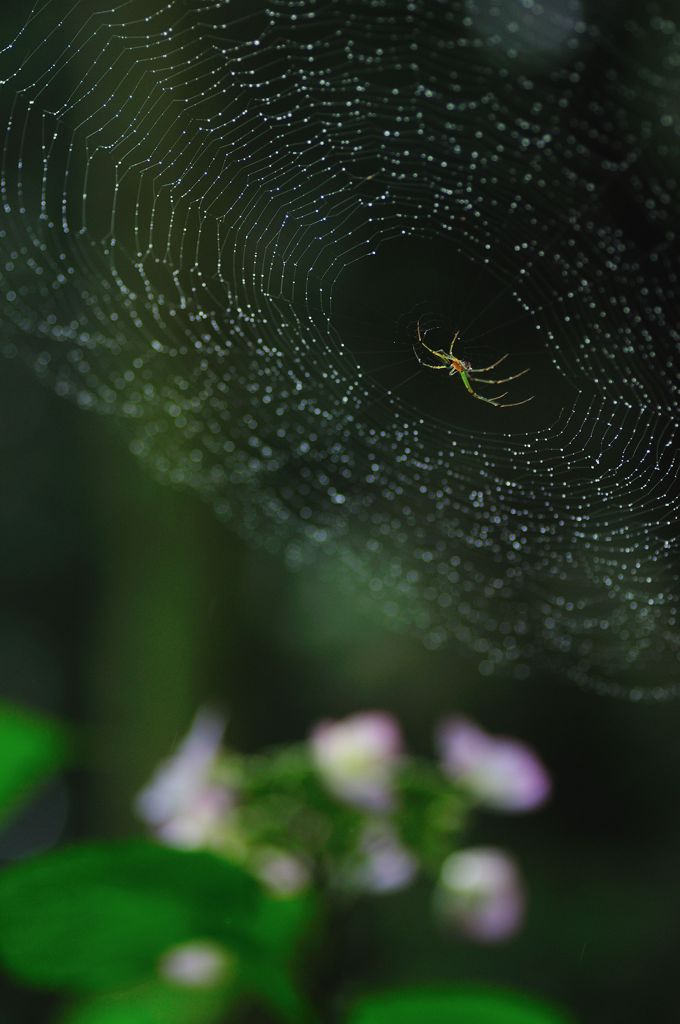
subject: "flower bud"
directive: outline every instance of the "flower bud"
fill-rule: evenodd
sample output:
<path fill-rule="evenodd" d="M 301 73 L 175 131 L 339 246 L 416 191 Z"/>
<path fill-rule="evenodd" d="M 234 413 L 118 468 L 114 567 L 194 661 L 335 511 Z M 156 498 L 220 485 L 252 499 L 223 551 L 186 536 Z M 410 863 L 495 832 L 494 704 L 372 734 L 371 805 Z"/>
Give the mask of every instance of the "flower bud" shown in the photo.
<path fill-rule="evenodd" d="M 163 979 L 177 986 L 198 989 L 211 988 L 224 981 L 234 969 L 234 957 L 227 951 L 213 942 L 193 941 L 174 947 L 164 955 L 159 966 L 159 971 Z"/>
<path fill-rule="evenodd" d="M 311 873 L 308 867 L 302 859 L 286 851 L 267 847 L 259 850 L 253 855 L 251 866 L 255 874 L 272 893 L 278 896 L 291 896 L 308 889 L 312 882 Z"/>

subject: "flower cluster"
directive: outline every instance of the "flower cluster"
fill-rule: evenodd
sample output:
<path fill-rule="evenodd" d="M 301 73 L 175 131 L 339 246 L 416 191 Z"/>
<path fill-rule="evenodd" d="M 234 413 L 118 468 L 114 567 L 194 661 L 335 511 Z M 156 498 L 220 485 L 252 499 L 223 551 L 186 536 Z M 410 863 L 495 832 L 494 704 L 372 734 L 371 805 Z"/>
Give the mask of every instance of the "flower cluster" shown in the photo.
<path fill-rule="evenodd" d="M 245 758 L 222 748 L 224 720 L 213 712 L 200 711 L 176 754 L 162 765 L 137 798 L 137 812 L 162 842 L 179 847 L 212 849 L 244 864 L 275 893 L 291 894 L 317 884 L 331 891 L 384 893 L 406 887 L 420 874 L 435 878 L 434 901 L 438 918 L 477 942 L 496 942 L 514 933 L 523 920 L 525 897 L 520 874 L 512 858 L 499 848 L 462 848 L 462 836 L 471 811 L 478 807 L 509 813 L 525 812 L 543 805 L 552 787 L 545 767 L 529 747 L 515 739 L 492 736 L 465 717 L 450 717 L 436 731 L 438 763 L 407 756 L 398 722 L 382 711 L 363 712 L 339 721 L 324 721 L 314 726 L 307 743 Z"/>

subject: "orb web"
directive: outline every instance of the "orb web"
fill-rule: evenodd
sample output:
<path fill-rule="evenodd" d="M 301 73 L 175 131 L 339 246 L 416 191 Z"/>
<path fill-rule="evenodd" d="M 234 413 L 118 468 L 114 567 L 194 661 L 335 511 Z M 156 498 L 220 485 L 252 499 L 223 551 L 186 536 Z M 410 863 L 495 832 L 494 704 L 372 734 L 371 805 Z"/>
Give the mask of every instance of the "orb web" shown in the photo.
<path fill-rule="evenodd" d="M 38 3 L 8 27 L 0 58 L 2 347 L 85 409 L 120 417 L 135 452 L 163 478 L 199 490 L 236 529 L 301 565 L 317 557 L 347 576 L 397 627 L 417 631 L 429 646 L 465 645 L 485 673 L 556 672 L 605 691 L 663 697 L 678 682 L 678 219 L 680 28 L 659 3 L 546 2 L 285 0 L 270 3 L 116 0 L 104 10 L 87 3 Z M 419 361 L 418 330 L 432 348 L 447 350 L 455 333 L 458 356 L 484 367 L 506 355 L 501 376 L 530 372 L 499 389 L 526 406 L 503 409 L 469 398 L 459 377 L 430 373 Z"/>

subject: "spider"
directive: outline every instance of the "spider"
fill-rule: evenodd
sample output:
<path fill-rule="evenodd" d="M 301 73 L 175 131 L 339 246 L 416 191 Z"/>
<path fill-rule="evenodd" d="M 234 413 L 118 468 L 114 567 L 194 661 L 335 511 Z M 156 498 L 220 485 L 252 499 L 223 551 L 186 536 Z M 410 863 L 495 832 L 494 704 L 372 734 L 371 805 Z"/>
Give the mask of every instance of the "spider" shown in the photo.
<path fill-rule="evenodd" d="M 451 376 L 459 374 L 468 392 L 475 398 L 501 408 L 505 408 L 525 404 L 532 400 L 533 396 L 518 402 L 510 403 L 503 403 L 499 400 L 507 396 L 508 392 L 492 397 L 485 397 L 475 391 L 470 382 L 474 381 L 486 384 L 502 384 L 516 379 L 529 372 L 529 368 L 509 377 L 496 380 L 475 377 L 471 374 L 482 374 L 492 370 L 507 358 L 507 353 L 495 362 L 484 368 L 473 368 L 470 362 L 458 358 L 453 355 L 453 347 L 461 332 L 456 330 L 447 353 L 441 350 L 434 350 L 427 346 L 423 338 L 420 327 L 420 320 L 417 325 L 417 335 L 420 345 L 444 364 L 434 365 L 424 362 L 415 351 L 416 356 L 421 365 L 432 370 L 447 370 Z"/>

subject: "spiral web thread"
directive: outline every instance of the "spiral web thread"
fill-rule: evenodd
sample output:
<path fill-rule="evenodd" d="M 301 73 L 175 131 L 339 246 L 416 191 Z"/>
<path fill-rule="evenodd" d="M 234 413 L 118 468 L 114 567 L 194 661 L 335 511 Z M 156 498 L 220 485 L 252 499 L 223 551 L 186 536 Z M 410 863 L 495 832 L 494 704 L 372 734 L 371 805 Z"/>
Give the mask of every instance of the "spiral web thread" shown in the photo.
<path fill-rule="evenodd" d="M 463 643 L 477 655 L 481 670 L 522 674 L 545 667 L 605 691 L 664 697 L 678 688 L 678 266 L 680 30 L 656 3 L 598 4 L 593 12 L 579 2 L 376 2 L 280 0 L 271 4 L 119 0 L 110 4 L 38 2 L 7 34 L 0 58 L 2 141 L 0 255 L 3 290 L 3 352 L 23 360 L 81 407 L 124 417 L 134 450 L 162 477 L 196 488 L 243 533 L 303 564 L 320 553 L 375 599 L 397 626 L 417 630 L 431 647 Z M 468 398 L 460 380 L 428 373 L 413 355 L 418 322 L 432 347 L 443 348 L 460 328 L 460 354 L 486 366 L 508 351 L 508 375 L 529 366 L 531 374 L 506 386 L 509 401 L 535 396 L 522 410 L 500 410 Z"/>

